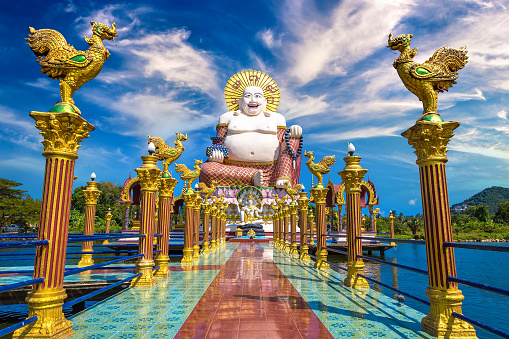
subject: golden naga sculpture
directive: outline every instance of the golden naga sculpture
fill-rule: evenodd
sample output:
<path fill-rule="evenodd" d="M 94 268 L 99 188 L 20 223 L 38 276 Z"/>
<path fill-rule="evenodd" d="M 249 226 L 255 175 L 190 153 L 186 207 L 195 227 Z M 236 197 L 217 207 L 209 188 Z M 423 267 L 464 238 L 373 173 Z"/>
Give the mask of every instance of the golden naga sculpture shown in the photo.
<path fill-rule="evenodd" d="M 200 190 L 198 193 L 204 195 L 204 202 L 207 202 L 209 197 L 213 194 L 216 188 L 217 182 L 214 180 L 211 181 L 211 186 L 209 187 L 204 183 L 199 181 L 198 186 Z"/>
<path fill-rule="evenodd" d="M 313 155 L 313 151 L 304 152 L 304 156 L 308 158 L 306 165 L 313 175 L 317 178 L 318 182 L 314 187 L 317 188 L 324 188 L 323 183 L 323 174 L 326 174 L 330 172 L 330 168 L 335 162 L 335 155 L 329 156 L 325 156 L 320 162 L 316 163 L 313 162 L 315 158 Z"/>
<path fill-rule="evenodd" d="M 153 155 L 163 162 L 163 171 L 162 178 L 171 177 L 170 173 L 168 171 L 169 166 L 181 156 L 185 148 L 182 144 L 182 141 L 187 141 L 187 134 L 183 134 L 176 132 L 177 140 L 174 141 L 175 147 L 172 148 L 168 146 L 162 138 L 156 136 L 152 137 L 148 134 L 148 144 L 154 143 L 156 150 Z"/>
<path fill-rule="evenodd" d="M 284 190 L 288 196 L 292 197 L 293 201 L 294 201 L 298 200 L 300 196 L 299 192 L 303 189 L 303 185 L 301 184 L 297 184 L 292 187 L 289 181 L 288 180 L 285 184 Z"/>
<path fill-rule="evenodd" d="M 30 31 L 29 37 L 25 39 L 32 50 L 37 57 L 37 61 L 41 67 L 41 72 L 48 75 L 50 78 L 60 80 L 60 88 L 61 102 L 56 104 L 49 112 L 72 112 L 81 114 L 80 110 L 74 105 L 73 95 L 82 85 L 96 77 L 100 72 L 106 59 L 111 55 L 101 41 L 105 39 L 111 40 L 118 35 L 114 22 L 111 28 L 104 24 L 93 22 L 89 22 L 92 26 L 92 38 L 85 37 L 86 41 L 90 46 L 87 51 L 78 51 L 72 46 L 68 44 L 62 34 L 57 31 L 49 29 L 44 29 L 36 30 L 32 27 L 29 27 Z"/>
<path fill-rule="evenodd" d="M 395 38 L 390 33 L 388 41 L 388 48 L 400 51 L 400 56 L 393 63 L 393 67 L 397 70 L 398 74 L 406 88 L 411 92 L 416 95 L 423 104 L 424 111 L 422 116 L 417 120 L 436 121 L 444 121 L 437 112 L 437 97 L 439 92 L 447 91 L 454 84 L 456 84 L 457 75 L 457 71 L 465 66 L 468 58 L 466 47 L 462 47 L 458 49 L 447 47 L 442 47 L 437 50 L 430 59 L 421 64 L 412 61 L 417 52 L 417 48 L 411 49 L 410 44 L 413 34 L 405 35 L 401 35 Z"/>
<path fill-rule="evenodd" d="M 181 173 L 180 177 L 181 179 L 186 181 L 186 184 L 187 190 L 191 190 L 191 186 L 192 182 L 198 178 L 200 174 L 201 170 L 200 166 L 203 162 L 200 160 L 196 160 L 195 158 L 195 162 L 194 169 L 192 171 L 187 168 L 185 164 L 175 164 L 176 171 L 177 173 Z"/>

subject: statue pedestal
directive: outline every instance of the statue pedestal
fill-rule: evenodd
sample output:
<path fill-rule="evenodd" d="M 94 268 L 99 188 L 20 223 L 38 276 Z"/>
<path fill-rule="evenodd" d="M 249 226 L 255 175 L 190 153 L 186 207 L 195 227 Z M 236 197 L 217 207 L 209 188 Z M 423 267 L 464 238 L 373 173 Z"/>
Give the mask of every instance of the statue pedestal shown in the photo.
<path fill-rule="evenodd" d="M 241 229 L 242 229 L 242 236 L 247 236 L 250 229 L 251 231 L 251 229 L 255 232 L 255 236 L 261 236 L 265 237 L 265 232 L 262 224 L 246 224 L 238 227 Z"/>

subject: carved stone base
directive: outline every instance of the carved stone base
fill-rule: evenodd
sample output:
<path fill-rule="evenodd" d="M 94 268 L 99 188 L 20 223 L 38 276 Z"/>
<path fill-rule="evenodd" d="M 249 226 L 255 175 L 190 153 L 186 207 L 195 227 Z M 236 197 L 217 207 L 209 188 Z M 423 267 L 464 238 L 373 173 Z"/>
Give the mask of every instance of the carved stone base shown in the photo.
<path fill-rule="evenodd" d="M 357 289 L 366 290 L 370 288 L 368 281 L 364 278 L 357 275 L 359 274 L 363 274 L 364 263 L 359 261 L 347 262 L 348 274 L 344 281 L 345 286 Z"/>
<path fill-rule="evenodd" d="M 300 250 L 300 260 L 309 261 L 310 259 L 309 254 L 308 256 L 309 246 L 307 245 L 303 245 Z"/>
<path fill-rule="evenodd" d="M 210 253 L 209 247 L 209 243 L 208 241 L 204 241 L 202 245 L 202 249 L 203 249 L 202 253 Z"/>
<path fill-rule="evenodd" d="M 142 274 L 142 276 L 136 278 L 131 281 L 131 287 L 150 287 L 156 285 L 156 280 L 153 274 L 153 270 L 154 262 L 153 260 L 147 260 L 143 259 L 138 262 L 137 267 L 137 272 Z"/>
<path fill-rule="evenodd" d="M 214 239 L 213 238 L 210 242 L 210 249 L 215 249 L 217 247 L 216 244 L 216 240 Z"/>
<path fill-rule="evenodd" d="M 298 247 L 297 243 L 292 243 L 290 247 L 290 254 L 293 256 L 299 256 L 298 249 L 297 251 Z"/>
<path fill-rule="evenodd" d="M 196 243 L 193 247 L 193 256 L 192 256 L 194 260 L 198 260 L 200 257 L 199 251 L 200 249 L 199 245 L 196 245 Z"/>
<path fill-rule="evenodd" d="M 161 266 L 155 271 L 154 276 L 157 278 L 165 278 L 170 276 L 170 272 L 168 268 L 169 257 L 165 255 L 158 255 L 155 260 L 155 266 Z"/>
<path fill-rule="evenodd" d="M 328 253 L 326 250 L 322 249 L 321 251 L 316 253 L 316 257 L 317 257 L 314 267 L 318 269 L 330 269 L 330 265 L 327 263 L 322 261 L 327 260 L 327 257 Z"/>
<path fill-rule="evenodd" d="M 431 304 L 429 314 L 421 320 L 421 325 L 422 329 L 433 336 L 440 338 L 477 338 L 475 329 L 469 324 L 461 320 L 451 316 L 451 312 L 462 313 L 461 309 L 462 301 L 464 297 L 459 289 L 440 290 L 434 289 L 428 287 L 426 293 Z"/>
<path fill-rule="evenodd" d="M 105 245 L 109 244 L 109 240 L 104 240 L 102 244 Z"/>
<path fill-rule="evenodd" d="M 191 248 L 185 248 L 183 251 L 183 257 L 181 261 L 181 264 L 192 264 L 193 262 L 193 249 Z"/>
<path fill-rule="evenodd" d="M 94 261 L 92 258 L 92 254 L 82 254 L 82 256 L 80 262 L 79 260 L 78 267 L 84 267 L 92 265 L 94 265 Z"/>
<path fill-rule="evenodd" d="M 19 329 L 14 332 L 12 338 L 68 338 L 74 334 L 72 322 L 64 318 L 62 310 L 63 301 L 67 296 L 63 287 L 56 289 L 47 289 L 30 292 L 26 299 L 29 309 L 29 313 L 28 318 L 35 316 L 39 317 L 37 321 Z"/>

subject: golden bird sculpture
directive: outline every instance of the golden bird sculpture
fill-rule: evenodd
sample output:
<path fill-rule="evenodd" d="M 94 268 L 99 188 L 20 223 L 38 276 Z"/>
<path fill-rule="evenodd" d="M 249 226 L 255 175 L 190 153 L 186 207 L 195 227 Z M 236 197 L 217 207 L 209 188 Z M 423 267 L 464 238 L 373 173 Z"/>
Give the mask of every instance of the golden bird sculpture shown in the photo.
<path fill-rule="evenodd" d="M 185 148 L 182 144 L 182 141 L 187 141 L 187 133 L 186 135 L 176 132 L 177 140 L 174 141 L 175 147 L 169 147 L 162 138 L 155 136 L 152 137 L 148 134 L 148 144 L 154 143 L 156 149 L 153 155 L 163 162 L 163 171 L 162 178 L 171 177 L 171 176 L 168 170 L 169 166 L 179 158 L 182 154 Z"/>
<path fill-rule="evenodd" d="M 400 56 L 393 62 L 393 66 L 396 70 L 405 87 L 412 93 L 417 96 L 423 104 L 423 115 L 417 120 L 435 121 L 440 122 L 444 121 L 437 112 L 437 107 L 438 93 L 446 91 L 455 84 L 458 77 L 458 70 L 463 68 L 467 63 L 468 57 L 466 47 L 462 47 L 458 49 L 449 47 L 442 47 L 436 50 L 432 57 L 423 63 L 414 62 L 413 59 L 417 53 L 417 48 L 412 49 L 410 46 L 412 34 L 403 34 L 395 38 L 390 33 L 387 47 L 400 52 Z"/>
<path fill-rule="evenodd" d="M 199 181 L 198 186 L 200 190 L 197 192 L 204 195 L 204 202 L 207 202 L 209 197 L 213 194 L 216 188 L 217 182 L 214 180 L 211 181 L 211 186 L 209 187 L 204 183 Z"/>
<path fill-rule="evenodd" d="M 299 192 L 303 189 L 303 185 L 301 184 L 297 184 L 292 187 L 290 182 L 288 180 L 286 183 L 285 181 L 285 185 L 284 189 L 287 195 L 291 197 L 294 201 L 298 200 L 300 196 Z"/>
<path fill-rule="evenodd" d="M 188 169 L 185 164 L 175 164 L 176 171 L 177 173 L 181 173 L 180 178 L 185 181 L 187 189 L 187 190 L 191 190 L 191 188 L 192 182 L 198 178 L 200 174 L 201 170 L 200 166 L 203 162 L 200 160 L 196 160 L 195 158 L 195 162 L 194 169 L 192 170 Z"/>
<path fill-rule="evenodd" d="M 329 156 L 325 156 L 320 162 L 316 163 L 313 162 L 315 158 L 313 155 L 313 151 L 304 152 L 304 156 L 308 158 L 306 165 L 313 175 L 317 178 L 318 182 L 313 188 L 324 188 L 323 183 L 323 174 L 326 174 L 330 172 L 330 168 L 335 162 L 335 155 Z"/>
<path fill-rule="evenodd" d="M 72 112 L 82 114 L 76 106 L 73 99 L 74 92 L 79 89 L 82 85 L 96 77 L 100 72 L 106 59 L 110 56 L 109 51 L 103 46 L 103 40 L 113 40 L 117 35 L 115 23 L 112 24 L 111 28 L 104 24 L 91 21 L 92 29 L 92 38 L 85 37 L 86 42 L 90 45 L 89 49 L 85 51 L 78 51 L 72 46 L 68 44 L 62 34 L 57 31 L 49 29 L 42 29 L 36 30 L 32 27 L 29 27 L 30 32 L 29 37 L 25 39 L 29 46 L 36 56 L 42 72 L 52 79 L 56 79 L 60 81 L 60 88 L 61 102 L 56 104 L 49 112 Z"/>

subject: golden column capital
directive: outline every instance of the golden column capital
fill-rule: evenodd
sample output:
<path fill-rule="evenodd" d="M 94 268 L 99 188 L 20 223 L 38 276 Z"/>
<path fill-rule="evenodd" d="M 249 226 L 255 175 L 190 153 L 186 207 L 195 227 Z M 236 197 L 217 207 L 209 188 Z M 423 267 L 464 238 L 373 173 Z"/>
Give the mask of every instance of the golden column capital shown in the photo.
<path fill-rule="evenodd" d="M 415 150 L 414 152 L 417 156 L 417 165 L 421 166 L 426 164 L 441 163 L 445 164 L 448 160 L 446 154 L 448 150 L 447 146 L 450 140 L 454 135 L 453 130 L 460 126 L 460 123 L 456 121 L 442 122 L 418 121 L 416 124 L 400 135 L 408 139 L 408 144 L 412 146 Z"/>
<path fill-rule="evenodd" d="M 88 205 L 96 205 L 101 192 L 97 187 L 98 183 L 94 181 L 88 181 L 87 184 L 87 188 L 83 190 L 83 192 L 85 200 L 85 204 Z"/>
<path fill-rule="evenodd" d="M 213 207 L 212 209 L 212 204 L 209 203 L 205 201 L 205 202 L 202 203 L 202 207 L 204 215 L 205 214 L 211 214 Z"/>
<path fill-rule="evenodd" d="M 311 199 L 307 198 L 307 192 L 300 192 L 299 194 L 300 196 L 298 200 L 297 199 L 298 206 L 300 210 L 305 210 L 307 211 L 309 206 L 310 200 Z"/>
<path fill-rule="evenodd" d="M 187 190 L 182 196 L 184 200 L 186 207 L 194 208 L 195 196 L 194 191 L 190 190 Z"/>
<path fill-rule="evenodd" d="M 199 194 L 196 193 L 194 204 L 194 209 L 196 210 L 200 210 L 202 206 L 203 198 L 200 197 Z"/>
<path fill-rule="evenodd" d="M 393 214 L 389 214 L 388 218 L 390 223 L 394 222 L 395 217 L 394 216 Z"/>
<path fill-rule="evenodd" d="M 312 200 L 315 204 L 320 205 L 325 205 L 326 201 L 326 197 L 328 189 L 326 188 L 312 188 L 311 190 L 311 194 Z"/>
<path fill-rule="evenodd" d="M 111 221 L 113 215 L 112 214 L 110 210 L 109 209 L 105 216 L 106 217 L 106 221 Z"/>
<path fill-rule="evenodd" d="M 175 187 L 178 182 L 179 181 L 171 177 L 163 177 L 165 178 L 161 178 L 158 182 L 158 195 L 160 199 L 165 198 L 170 198 L 173 196 Z"/>
<path fill-rule="evenodd" d="M 44 147 L 43 156 L 47 156 L 56 155 L 74 159 L 78 158 L 77 153 L 80 146 L 79 143 L 84 139 L 89 137 L 89 132 L 95 130 L 95 127 L 79 115 L 75 113 L 63 113 L 41 112 L 33 111 L 29 114 L 36 122 L 35 127 L 41 131 L 40 134 L 45 138 L 42 143 Z"/>
<path fill-rule="evenodd" d="M 362 180 L 368 170 L 361 167 L 360 164 L 361 156 L 348 156 L 343 159 L 346 164 L 345 168 L 341 172 L 337 173 L 342 177 L 342 179 L 345 183 L 345 189 L 346 193 L 361 192 L 361 186 Z"/>
<path fill-rule="evenodd" d="M 298 207 L 298 205 L 296 203 L 292 202 L 293 203 L 289 204 L 287 208 L 288 210 L 289 215 L 297 215 Z"/>
<path fill-rule="evenodd" d="M 162 171 L 157 167 L 157 157 L 150 155 L 141 156 L 143 163 L 141 167 L 134 169 L 137 173 L 140 183 L 141 191 L 150 192 L 157 192 Z"/>

